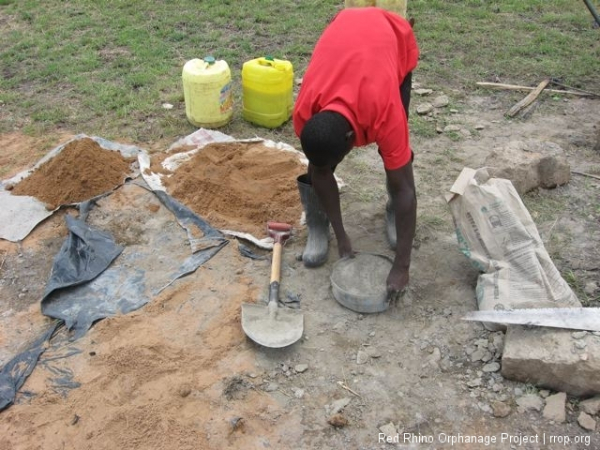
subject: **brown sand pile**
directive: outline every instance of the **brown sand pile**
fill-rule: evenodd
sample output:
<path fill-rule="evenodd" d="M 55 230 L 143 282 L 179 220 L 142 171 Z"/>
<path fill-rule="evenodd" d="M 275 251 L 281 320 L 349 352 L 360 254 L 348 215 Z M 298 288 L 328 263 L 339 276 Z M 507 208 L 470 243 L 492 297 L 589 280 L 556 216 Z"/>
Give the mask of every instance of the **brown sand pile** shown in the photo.
<path fill-rule="evenodd" d="M 217 228 L 250 233 L 258 238 L 266 237 L 266 221 L 273 220 L 297 225 L 302 211 L 296 184 L 296 177 L 305 172 L 306 168 L 290 153 L 270 148 L 259 142 L 245 143 L 210 143 L 181 166 L 172 176 L 166 178 L 164 182 L 169 193 Z"/>
<path fill-rule="evenodd" d="M 60 205 L 75 203 L 89 199 L 113 189 L 122 183 L 131 170 L 130 166 L 132 159 L 124 158 L 119 152 L 103 149 L 97 142 L 90 138 L 83 138 L 68 143 L 60 153 L 42 165 L 29 176 L 14 186 L 12 190 L 12 195 L 26 195 L 35 197 L 47 204 L 49 208 L 54 209 Z"/>

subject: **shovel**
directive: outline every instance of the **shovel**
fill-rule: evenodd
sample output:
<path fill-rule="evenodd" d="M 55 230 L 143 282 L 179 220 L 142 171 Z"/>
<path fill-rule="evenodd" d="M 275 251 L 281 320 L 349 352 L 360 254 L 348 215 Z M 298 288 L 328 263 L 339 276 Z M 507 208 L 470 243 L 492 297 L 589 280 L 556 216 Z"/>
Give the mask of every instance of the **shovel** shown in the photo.
<path fill-rule="evenodd" d="M 260 345 L 272 348 L 279 348 L 288 346 L 299 340 L 303 333 L 303 314 L 299 311 L 279 306 L 280 268 L 283 245 L 291 233 L 291 226 L 287 224 L 274 222 L 267 222 L 267 232 L 274 240 L 268 305 L 263 305 L 246 303 L 242 304 L 242 327 L 247 336 Z"/>

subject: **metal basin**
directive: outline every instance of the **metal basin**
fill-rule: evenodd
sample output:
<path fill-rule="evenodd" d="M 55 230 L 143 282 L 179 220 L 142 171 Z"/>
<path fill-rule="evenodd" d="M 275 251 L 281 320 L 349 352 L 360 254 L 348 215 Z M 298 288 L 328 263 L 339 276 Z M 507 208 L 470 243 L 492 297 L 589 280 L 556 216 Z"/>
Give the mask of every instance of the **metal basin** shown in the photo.
<path fill-rule="evenodd" d="M 330 279 L 334 298 L 343 306 L 353 311 L 361 313 L 375 313 L 385 311 L 389 306 L 389 301 L 387 297 L 386 284 L 387 277 L 392 266 L 392 260 L 384 255 L 365 253 L 359 253 L 353 258 L 346 258 L 338 260 L 334 265 Z"/>

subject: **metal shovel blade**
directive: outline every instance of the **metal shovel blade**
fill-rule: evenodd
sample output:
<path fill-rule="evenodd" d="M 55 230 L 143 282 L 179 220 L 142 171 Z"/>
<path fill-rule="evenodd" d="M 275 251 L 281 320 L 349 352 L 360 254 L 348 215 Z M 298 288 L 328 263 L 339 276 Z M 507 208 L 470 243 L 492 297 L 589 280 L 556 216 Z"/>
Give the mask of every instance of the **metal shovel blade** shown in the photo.
<path fill-rule="evenodd" d="M 242 327 L 247 336 L 257 343 L 263 346 L 273 348 L 280 348 L 288 346 L 299 340 L 302 336 L 304 327 L 303 322 L 304 317 L 301 311 L 277 307 L 272 313 L 267 305 L 247 304 L 242 304 Z"/>

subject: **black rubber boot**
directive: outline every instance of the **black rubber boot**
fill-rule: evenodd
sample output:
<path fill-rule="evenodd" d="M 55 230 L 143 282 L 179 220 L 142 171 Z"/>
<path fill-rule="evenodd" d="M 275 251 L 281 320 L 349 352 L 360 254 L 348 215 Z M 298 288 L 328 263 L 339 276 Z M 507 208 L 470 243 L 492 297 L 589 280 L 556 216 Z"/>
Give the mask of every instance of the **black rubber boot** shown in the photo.
<path fill-rule="evenodd" d="M 395 210 L 394 205 L 392 201 L 392 195 L 390 191 L 389 186 L 387 186 L 388 198 L 386 205 L 386 232 L 389 245 L 391 249 L 395 249 L 397 244 L 396 224 L 395 219 Z"/>
<path fill-rule="evenodd" d="M 304 209 L 306 217 L 306 222 L 308 229 L 308 236 L 307 243 L 302 256 L 305 267 L 317 267 L 322 265 L 327 261 L 329 242 L 329 220 L 325 212 L 321 206 L 318 198 L 311 184 L 309 184 L 307 175 L 300 175 L 297 180 L 298 188 L 302 205 Z"/>

